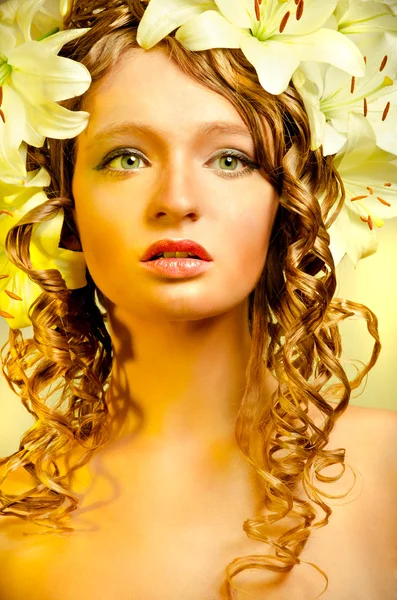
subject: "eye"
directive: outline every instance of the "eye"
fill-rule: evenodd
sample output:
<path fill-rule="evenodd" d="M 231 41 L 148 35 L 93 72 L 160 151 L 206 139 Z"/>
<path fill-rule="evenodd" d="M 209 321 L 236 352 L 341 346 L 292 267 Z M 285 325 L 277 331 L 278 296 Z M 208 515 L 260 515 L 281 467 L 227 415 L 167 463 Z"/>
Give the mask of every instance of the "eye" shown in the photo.
<path fill-rule="evenodd" d="M 245 155 L 235 150 L 226 150 L 211 159 L 211 163 L 218 160 L 220 161 L 221 170 L 220 175 L 223 177 L 228 177 L 230 178 L 248 175 L 254 170 L 258 170 L 260 166 Z M 237 166 L 238 162 L 243 163 L 246 167 L 241 170 L 237 170 Z"/>
<path fill-rule="evenodd" d="M 103 171 L 110 175 L 121 177 L 131 172 L 138 171 L 142 169 L 149 161 L 141 152 L 135 149 L 120 148 L 112 151 L 94 170 Z M 236 150 L 223 150 L 209 161 L 209 165 L 219 160 L 220 164 L 220 168 L 211 169 L 218 173 L 221 177 L 230 178 L 234 178 L 248 175 L 261 167 L 244 154 Z M 239 170 L 237 169 L 238 163 L 243 164 L 244 168 Z M 205 168 L 209 168 L 206 164 Z"/>
<path fill-rule="evenodd" d="M 114 170 L 137 170 L 143 167 L 139 167 L 139 163 L 143 162 L 143 157 L 136 152 L 127 152 L 123 149 L 118 155 L 114 155 L 107 159 L 103 166 L 105 169 Z"/>

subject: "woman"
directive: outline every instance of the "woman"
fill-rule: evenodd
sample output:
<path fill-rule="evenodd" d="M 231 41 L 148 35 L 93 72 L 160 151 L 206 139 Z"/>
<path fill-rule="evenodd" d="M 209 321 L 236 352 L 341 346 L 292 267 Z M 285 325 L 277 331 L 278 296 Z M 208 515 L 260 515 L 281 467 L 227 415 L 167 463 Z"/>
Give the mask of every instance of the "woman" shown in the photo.
<path fill-rule="evenodd" d="M 23 217 L 7 238 L 7 252 L 17 266 L 30 275 L 43 291 L 30 312 L 35 334 L 25 347 L 12 328 L 4 372 L 10 384 L 18 384 L 24 405 L 37 417 L 37 424 L 23 436 L 19 452 L 3 460 L 3 519 L 1 597 L 9 599 L 115 598 L 120 599 L 316 598 L 321 592 L 321 574 L 330 581 L 324 598 L 394 598 L 395 536 L 392 507 L 395 495 L 395 413 L 348 406 L 350 395 L 374 364 L 380 350 L 376 317 L 364 306 L 333 298 L 336 282 L 328 228 L 343 205 L 343 183 L 330 157 L 310 148 L 311 131 L 304 103 L 292 84 L 277 96 L 264 89 L 252 64 L 236 49 L 189 51 L 170 34 L 148 51 L 137 42 L 137 30 L 147 5 L 137 2 L 74 3 L 64 21 L 65 29 L 90 26 L 90 30 L 64 46 L 60 54 L 86 65 L 93 80 L 87 93 L 63 102 L 63 107 L 90 113 L 88 126 L 71 140 L 50 139 L 42 148 L 29 147 L 29 167 L 44 166 L 51 176 L 47 201 Z M 70 292 L 58 272 L 31 269 L 25 241 L 34 224 L 55 216 L 61 206 L 65 212 L 60 248 L 83 252 L 87 267 L 87 285 Z M 369 363 L 350 383 L 342 367 L 338 322 L 354 314 L 365 319 L 376 344 Z M 331 510 L 322 498 L 344 498 L 355 481 L 343 476 L 346 447 L 348 461 L 363 476 L 354 501 Z M 44 389 L 60 378 L 65 393 L 55 402 Z M 163 252 L 198 255 L 157 258 Z M 324 510 L 328 519 L 316 519 L 316 504 Z M 326 490 L 325 476 L 338 481 Z M 341 383 L 327 387 L 333 374 Z M 373 512 L 381 504 L 381 520 Z M 106 311 L 99 311 L 94 294 Z"/>

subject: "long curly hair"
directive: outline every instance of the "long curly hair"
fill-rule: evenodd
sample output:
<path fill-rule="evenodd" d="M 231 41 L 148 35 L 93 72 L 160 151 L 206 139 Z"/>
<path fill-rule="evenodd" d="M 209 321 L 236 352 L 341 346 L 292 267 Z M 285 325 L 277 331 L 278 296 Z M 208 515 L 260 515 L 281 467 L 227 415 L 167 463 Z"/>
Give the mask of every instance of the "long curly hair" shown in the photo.
<path fill-rule="evenodd" d="M 292 85 L 280 95 L 269 94 L 261 87 L 255 70 L 238 49 L 214 49 L 197 52 L 186 50 L 171 33 L 158 44 L 187 75 L 229 100 L 244 120 L 254 139 L 257 163 L 279 194 L 279 205 L 270 241 L 265 267 L 254 290 L 249 295 L 249 328 L 253 344 L 247 368 L 247 387 L 237 416 L 235 434 L 239 448 L 260 477 L 263 488 L 263 516 L 248 519 L 241 525 L 249 538 L 271 545 L 277 554 L 238 557 L 225 567 L 225 587 L 227 598 L 231 598 L 232 578 L 247 568 L 286 572 L 302 561 L 298 559 L 313 529 L 327 525 L 332 510 L 320 497 L 333 498 L 315 486 L 315 481 L 338 481 L 345 470 L 345 449 L 326 450 L 330 433 L 348 405 L 352 390 L 359 386 L 381 352 L 376 317 L 366 306 L 334 297 L 336 286 L 335 266 L 330 250 L 328 229 L 343 207 L 345 196 L 342 182 L 333 165 L 332 157 L 310 149 L 310 126 L 301 98 Z M 63 209 L 64 219 L 60 247 L 69 247 L 80 238 L 73 217 L 72 181 L 76 140 L 48 140 L 42 148 L 28 148 L 28 168 L 46 167 L 51 176 L 51 185 L 45 190 L 49 200 L 29 212 L 10 230 L 5 244 L 8 258 L 43 290 L 29 309 L 34 338 L 24 340 L 20 329 L 10 329 L 7 354 L 2 360 L 4 377 L 36 422 L 22 437 L 18 451 L 0 461 L 2 482 L 14 469 L 25 468 L 37 485 L 17 495 L 0 491 L 0 515 L 16 516 L 54 531 L 72 531 L 65 519 L 79 504 L 67 481 L 72 472 L 85 464 L 96 450 L 105 445 L 110 436 L 106 393 L 112 371 L 112 342 L 108 331 L 105 299 L 86 269 L 87 284 L 83 289 L 69 290 L 58 270 L 37 271 L 31 268 L 29 246 L 33 225 L 52 219 Z M 126 52 L 138 47 L 135 33 L 147 4 L 137 0 L 74 0 L 64 20 L 64 28 L 91 27 L 85 35 L 66 44 L 59 54 L 85 64 L 93 77 L 89 94 Z M 342 346 L 338 323 L 352 316 L 364 319 L 375 342 L 369 362 L 350 382 L 341 363 Z M 260 530 L 287 517 L 298 519 L 300 524 L 274 540 Z M 270 400 L 264 401 L 264 366 L 279 383 Z M 83 450 L 78 461 L 62 471 L 58 461 L 77 447 Z M 71 110 L 84 109 L 86 94 L 60 103 Z M 325 417 L 322 427 L 317 427 L 307 413 L 311 404 Z M 338 477 L 324 477 L 321 470 L 340 463 L 342 470 Z M 326 518 L 314 524 L 316 504 L 323 509 Z M 255 455 L 251 443 L 260 436 L 261 455 Z M 302 500 L 295 491 L 298 484 L 302 483 L 308 500 Z M 271 149 L 266 139 L 270 130 L 274 136 Z M 328 577 L 318 566 L 309 563 L 325 576 L 328 586 Z M 50 393 L 47 388 L 58 381 L 58 386 Z M 56 392 L 62 392 L 55 402 L 50 397 Z M 339 401 L 335 408 L 328 402 Z"/>

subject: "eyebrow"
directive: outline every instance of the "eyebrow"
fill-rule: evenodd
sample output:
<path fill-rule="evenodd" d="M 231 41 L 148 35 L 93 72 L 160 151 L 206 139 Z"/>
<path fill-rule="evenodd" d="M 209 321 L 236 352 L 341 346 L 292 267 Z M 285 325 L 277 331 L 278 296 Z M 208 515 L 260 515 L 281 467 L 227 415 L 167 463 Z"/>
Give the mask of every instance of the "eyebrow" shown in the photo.
<path fill-rule="evenodd" d="M 125 134 L 147 134 L 157 138 L 161 138 L 161 133 L 151 126 L 143 123 L 127 121 L 123 121 L 114 123 L 110 126 L 100 130 L 94 134 L 87 146 L 91 147 L 106 139 L 119 136 Z M 241 135 L 251 140 L 252 137 L 248 129 L 243 125 L 236 123 L 224 121 L 214 121 L 200 124 L 195 129 L 197 136 L 205 137 L 205 135 L 218 134 Z"/>

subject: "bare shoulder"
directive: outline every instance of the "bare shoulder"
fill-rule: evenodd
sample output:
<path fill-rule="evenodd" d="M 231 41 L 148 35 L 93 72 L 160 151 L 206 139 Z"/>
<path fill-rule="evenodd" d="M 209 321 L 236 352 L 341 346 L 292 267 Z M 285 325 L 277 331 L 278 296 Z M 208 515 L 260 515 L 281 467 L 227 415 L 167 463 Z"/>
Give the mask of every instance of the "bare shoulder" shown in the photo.
<path fill-rule="evenodd" d="M 347 450 L 353 459 L 360 458 L 361 463 L 365 463 L 366 470 L 373 468 L 380 469 L 383 473 L 383 468 L 388 471 L 388 476 L 394 477 L 394 485 L 397 485 L 397 411 L 386 409 L 363 407 L 350 405 L 346 411 L 337 422 L 335 428 L 336 437 L 344 439 L 348 447 Z"/>
<path fill-rule="evenodd" d="M 397 529 L 396 510 L 397 484 L 397 412 L 392 410 L 354 406 L 349 406 L 347 411 L 340 417 L 335 427 L 335 437 L 330 436 L 330 448 L 342 447 L 346 449 L 345 463 L 358 471 L 362 479 L 363 492 L 356 507 L 360 506 L 363 515 L 367 517 L 366 525 L 369 535 L 372 527 L 378 528 L 373 533 L 375 539 L 380 543 L 379 531 L 390 544 L 389 548 L 395 548 L 393 561 L 397 561 Z"/>

